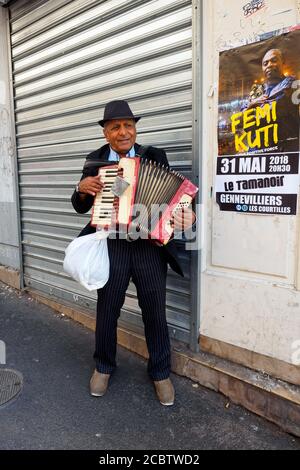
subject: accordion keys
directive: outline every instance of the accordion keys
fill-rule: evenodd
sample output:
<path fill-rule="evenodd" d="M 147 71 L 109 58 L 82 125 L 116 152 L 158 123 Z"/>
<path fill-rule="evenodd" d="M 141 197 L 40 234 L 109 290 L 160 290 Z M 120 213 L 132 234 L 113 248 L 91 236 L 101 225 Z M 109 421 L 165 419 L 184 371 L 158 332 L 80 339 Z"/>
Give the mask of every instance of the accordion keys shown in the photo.
<path fill-rule="evenodd" d="M 193 198 L 187 194 L 184 194 L 181 198 L 177 205 L 174 208 L 172 212 L 172 216 L 177 212 L 181 211 L 184 208 L 188 208 L 192 202 Z M 174 229 L 170 219 L 169 218 L 166 222 L 164 229 L 170 236 L 170 237 L 173 235 Z"/>
<path fill-rule="evenodd" d="M 119 172 L 118 165 L 114 165 L 109 167 L 104 167 L 99 170 L 99 175 L 101 180 L 104 184 L 104 188 L 101 192 L 96 195 L 93 207 L 92 214 L 92 225 L 100 226 L 102 228 L 108 228 L 112 225 L 113 221 L 113 217 L 116 206 L 117 201 L 111 189 Z"/>

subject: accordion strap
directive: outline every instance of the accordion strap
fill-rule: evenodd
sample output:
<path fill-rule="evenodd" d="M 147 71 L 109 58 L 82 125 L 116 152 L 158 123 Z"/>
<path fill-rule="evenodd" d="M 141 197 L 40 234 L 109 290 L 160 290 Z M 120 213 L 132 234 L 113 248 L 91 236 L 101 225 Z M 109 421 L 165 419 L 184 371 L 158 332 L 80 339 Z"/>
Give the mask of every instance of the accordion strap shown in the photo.
<path fill-rule="evenodd" d="M 115 165 L 116 163 L 117 162 L 112 162 L 105 160 L 93 160 L 89 161 L 86 161 L 84 165 L 83 170 L 90 168 L 99 168 L 104 166 Z M 140 146 L 140 147 L 137 153 L 136 151 L 136 156 L 142 158 L 144 158 L 150 146 Z"/>
<path fill-rule="evenodd" d="M 106 160 L 94 160 L 90 161 L 86 161 L 84 165 L 83 170 L 90 168 L 97 168 L 105 166 L 114 165 L 115 165 L 115 162 L 111 162 Z"/>
<path fill-rule="evenodd" d="M 143 146 L 141 145 L 137 153 L 136 152 L 136 156 L 138 156 L 142 158 L 144 158 L 150 146 Z"/>

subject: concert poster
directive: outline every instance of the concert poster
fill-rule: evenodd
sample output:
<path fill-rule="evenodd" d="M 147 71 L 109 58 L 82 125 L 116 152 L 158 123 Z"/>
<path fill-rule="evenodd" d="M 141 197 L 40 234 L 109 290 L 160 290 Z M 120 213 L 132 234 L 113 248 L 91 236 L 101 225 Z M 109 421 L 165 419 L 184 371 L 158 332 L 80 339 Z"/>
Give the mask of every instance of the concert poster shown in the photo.
<path fill-rule="evenodd" d="M 216 200 L 221 211 L 228 211 L 266 215 L 296 215 L 299 184 L 299 115 L 300 93 L 300 26 L 296 26 L 285 33 L 265 40 L 226 51 L 220 53 L 218 117 L 218 150 L 216 184 Z"/>

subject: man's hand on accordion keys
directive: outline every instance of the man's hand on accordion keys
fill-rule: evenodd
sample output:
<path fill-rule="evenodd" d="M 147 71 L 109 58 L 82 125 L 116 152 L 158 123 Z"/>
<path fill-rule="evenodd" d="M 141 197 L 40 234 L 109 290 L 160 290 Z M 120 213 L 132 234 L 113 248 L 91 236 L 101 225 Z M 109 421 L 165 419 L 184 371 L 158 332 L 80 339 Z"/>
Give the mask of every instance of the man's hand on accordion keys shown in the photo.
<path fill-rule="evenodd" d="M 87 177 L 81 180 L 79 184 L 79 192 L 83 194 L 88 194 L 92 196 L 96 196 L 97 193 L 101 192 L 104 187 L 104 183 L 102 182 L 101 181 L 99 176 L 98 175 L 94 177 Z"/>
<path fill-rule="evenodd" d="M 173 218 L 171 219 L 171 223 L 175 231 L 185 231 L 192 227 L 196 220 L 196 216 L 192 209 L 186 207 L 175 211 L 173 214 Z"/>

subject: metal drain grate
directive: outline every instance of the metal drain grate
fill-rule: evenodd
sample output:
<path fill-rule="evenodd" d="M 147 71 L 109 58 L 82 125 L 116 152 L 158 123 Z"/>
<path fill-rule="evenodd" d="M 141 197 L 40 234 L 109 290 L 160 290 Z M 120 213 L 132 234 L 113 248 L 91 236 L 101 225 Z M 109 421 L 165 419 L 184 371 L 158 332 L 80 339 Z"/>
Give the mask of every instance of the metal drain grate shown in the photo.
<path fill-rule="evenodd" d="M 18 395 L 22 388 L 23 382 L 22 375 L 18 372 L 13 370 L 5 369 L 0 369 L 0 406 L 6 403 L 11 400 Z"/>

